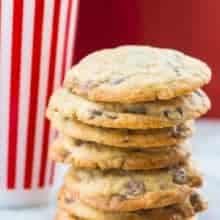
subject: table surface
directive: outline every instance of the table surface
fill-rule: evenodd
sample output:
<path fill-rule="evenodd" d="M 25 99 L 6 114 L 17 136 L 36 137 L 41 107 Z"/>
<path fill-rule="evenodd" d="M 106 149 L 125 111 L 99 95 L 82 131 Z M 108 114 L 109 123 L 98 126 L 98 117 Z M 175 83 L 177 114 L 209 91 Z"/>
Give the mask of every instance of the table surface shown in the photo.
<path fill-rule="evenodd" d="M 213 121 L 202 120 L 197 123 L 197 132 L 194 136 L 193 141 L 193 155 L 195 159 L 196 159 L 204 174 L 205 175 L 206 183 L 203 190 L 202 189 L 203 193 L 209 202 L 209 210 L 203 214 L 200 215 L 199 220 L 216 220 L 220 219 L 220 212 L 217 205 L 220 201 L 220 192 L 219 188 L 220 184 L 220 173 L 217 172 L 220 167 L 220 121 Z M 9 220 L 40 220 L 52 220 L 55 212 L 55 201 L 52 201 L 48 207 L 43 207 L 24 209 L 20 209 L 0 210 L 0 219 Z"/>

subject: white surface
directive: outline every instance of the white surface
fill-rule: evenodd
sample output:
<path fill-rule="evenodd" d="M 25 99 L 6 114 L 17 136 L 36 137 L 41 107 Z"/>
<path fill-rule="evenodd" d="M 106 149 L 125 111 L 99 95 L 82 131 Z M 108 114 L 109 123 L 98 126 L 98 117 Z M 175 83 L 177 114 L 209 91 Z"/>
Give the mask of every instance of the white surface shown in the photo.
<path fill-rule="evenodd" d="M 52 220 L 54 216 L 54 207 L 52 206 L 50 207 L 37 208 L 29 209 L 25 209 L 1 210 L 0 212 L 0 219 L 3 220 Z"/>
<path fill-rule="evenodd" d="M 197 132 L 193 139 L 193 153 L 194 153 L 193 157 L 197 160 L 205 175 L 207 184 L 205 186 L 203 191 L 205 196 L 209 201 L 209 210 L 205 213 L 200 216 L 199 220 L 220 220 L 220 212 L 218 206 L 220 203 L 220 189 L 219 191 L 220 183 L 220 171 L 219 173 L 220 165 L 220 121 L 202 121 L 198 123 L 198 127 Z M 52 220 L 54 216 L 55 212 L 55 201 L 53 201 L 50 206 L 46 207 L 27 209 L 0 210 L 0 220 Z"/>
<path fill-rule="evenodd" d="M 199 220 L 220 220 L 220 212 L 219 208 L 220 200 L 220 169 L 220 120 L 218 121 L 202 121 L 198 123 L 198 127 L 197 132 L 194 136 L 193 141 L 194 145 L 193 146 L 193 158 L 197 161 L 200 168 L 204 174 L 205 180 L 205 184 L 202 190 L 204 197 L 208 199 L 209 205 L 209 209 L 200 216 Z"/>
<path fill-rule="evenodd" d="M 6 191 L 8 190 L 2 191 L 0 191 L 0 208 L 4 208 L 11 207 L 11 208 L 16 207 L 20 207 L 35 206 L 43 204 L 48 204 L 50 198 L 51 192 L 51 187 L 43 189 L 21 190 L 23 189 L 18 190 Z"/>

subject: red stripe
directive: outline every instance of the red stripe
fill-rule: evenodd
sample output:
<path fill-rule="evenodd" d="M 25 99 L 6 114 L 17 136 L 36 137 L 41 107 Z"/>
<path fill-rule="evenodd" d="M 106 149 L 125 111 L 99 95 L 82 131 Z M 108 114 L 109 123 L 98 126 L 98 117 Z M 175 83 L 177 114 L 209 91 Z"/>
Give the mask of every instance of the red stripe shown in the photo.
<path fill-rule="evenodd" d="M 39 0 L 35 1 L 36 5 L 35 6 L 34 29 L 33 43 L 32 54 L 31 80 L 31 84 L 30 105 L 28 117 L 28 131 L 26 149 L 25 173 L 24 182 L 24 188 L 26 189 L 30 188 L 32 184 L 33 166 L 34 144 L 36 124 L 36 115 L 38 103 L 38 90 L 39 86 L 40 68 L 41 49 L 42 43 L 42 33 L 44 12 L 44 0 Z"/>
<path fill-rule="evenodd" d="M 54 83 L 55 71 L 55 63 L 57 52 L 58 29 L 59 22 L 60 10 L 61 0 L 56 0 L 55 2 L 53 18 L 52 31 L 52 38 L 50 52 L 50 53 L 49 74 L 46 101 L 48 103 L 50 95 L 52 94 L 53 87 Z M 38 184 L 39 187 L 43 187 L 45 183 L 45 181 L 48 153 L 49 133 L 50 128 L 48 120 L 44 120 L 43 137 L 43 142 L 41 155 L 40 172 L 40 178 Z"/>
<path fill-rule="evenodd" d="M 62 76 L 62 82 L 65 76 L 66 69 L 67 55 L 67 48 L 69 39 L 69 35 L 70 27 L 69 29 L 70 23 L 72 4 L 73 1 L 71 0 L 69 0 L 68 4 L 66 24 L 65 27 L 65 35 L 64 42 L 63 53 L 62 68 L 61 72 Z"/>
<path fill-rule="evenodd" d="M 11 68 L 10 93 L 10 104 L 9 117 L 9 121 L 8 144 L 9 142 L 8 151 L 8 165 L 7 170 L 8 174 L 7 179 L 7 185 L 9 189 L 15 188 L 16 180 L 16 164 L 17 144 L 18 126 L 19 104 L 19 94 L 20 80 L 21 54 L 22 32 L 23 5 L 23 0 L 19 1 L 14 1 L 13 14 L 13 19 L 12 42 L 12 46 L 11 51 L 12 49 L 11 61 L 12 59 Z"/>

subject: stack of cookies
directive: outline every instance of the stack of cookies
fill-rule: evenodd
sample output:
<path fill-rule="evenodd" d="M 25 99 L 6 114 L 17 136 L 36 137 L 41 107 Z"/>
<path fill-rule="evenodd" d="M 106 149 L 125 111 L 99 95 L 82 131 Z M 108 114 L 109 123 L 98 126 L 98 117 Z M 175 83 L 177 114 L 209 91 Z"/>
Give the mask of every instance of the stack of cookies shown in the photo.
<path fill-rule="evenodd" d="M 200 173 L 192 162 L 189 139 L 193 132 L 194 120 L 207 112 L 210 107 L 209 99 L 200 88 L 209 82 L 211 77 L 211 72 L 208 66 L 201 61 L 174 50 L 157 48 L 145 46 L 123 46 L 112 49 L 107 49 L 93 53 L 83 59 L 67 73 L 63 88 L 58 89 L 51 97 L 47 112 L 48 117 L 55 128 L 59 130 L 60 134 L 51 147 L 51 156 L 55 161 L 70 164 L 71 167 L 65 177 L 64 184 L 59 193 L 58 202 L 57 220 L 191 220 L 207 206 L 196 189 L 201 187 L 203 180 Z"/>

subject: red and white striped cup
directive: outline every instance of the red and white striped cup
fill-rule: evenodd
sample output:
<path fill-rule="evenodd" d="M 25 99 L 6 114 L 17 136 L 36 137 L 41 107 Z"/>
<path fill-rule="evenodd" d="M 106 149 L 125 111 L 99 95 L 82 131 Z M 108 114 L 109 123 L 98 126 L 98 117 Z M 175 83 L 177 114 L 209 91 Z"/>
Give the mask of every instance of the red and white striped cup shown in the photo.
<path fill-rule="evenodd" d="M 45 110 L 48 99 L 54 88 L 59 86 L 65 72 L 70 67 L 73 58 L 77 13 L 78 0 L 0 0 L 0 207 L 29 206 L 45 203 L 48 201 L 52 186 L 53 180 L 54 166 L 48 159 L 48 146 L 54 135 L 45 116 Z"/>

